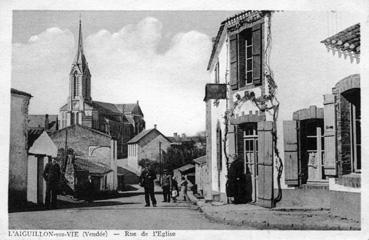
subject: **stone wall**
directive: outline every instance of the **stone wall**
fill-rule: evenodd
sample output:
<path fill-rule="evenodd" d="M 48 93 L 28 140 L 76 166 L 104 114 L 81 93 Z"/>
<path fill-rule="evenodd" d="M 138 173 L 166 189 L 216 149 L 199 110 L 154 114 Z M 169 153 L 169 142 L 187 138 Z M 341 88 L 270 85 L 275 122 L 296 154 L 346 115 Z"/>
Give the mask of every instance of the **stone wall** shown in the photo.
<path fill-rule="evenodd" d="M 138 156 L 139 156 L 139 160 L 142 159 L 147 158 L 147 159 L 159 161 L 159 142 L 161 142 L 161 150 L 166 152 L 169 146 L 170 146 L 170 142 L 165 138 L 161 135 L 157 135 L 153 133 L 156 131 L 152 131 L 154 132 L 147 134 L 150 136 L 145 136 L 145 137 L 139 144 L 140 146 Z M 141 143 L 143 142 L 147 143 L 144 145 Z"/>
<path fill-rule="evenodd" d="M 30 96 L 27 96 L 15 94 L 12 93 L 11 98 L 11 108 L 10 131 L 10 141 L 9 164 L 9 207 L 16 206 L 14 207 L 21 206 L 26 203 L 27 199 L 27 143 L 28 133 L 27 126 L 28 108 Z"/>

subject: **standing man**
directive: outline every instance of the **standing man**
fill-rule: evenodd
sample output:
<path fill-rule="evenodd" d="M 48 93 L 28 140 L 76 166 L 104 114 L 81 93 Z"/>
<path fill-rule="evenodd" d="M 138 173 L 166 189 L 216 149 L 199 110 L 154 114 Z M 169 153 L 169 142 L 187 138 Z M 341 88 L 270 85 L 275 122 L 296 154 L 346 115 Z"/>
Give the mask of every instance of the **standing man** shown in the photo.
<path fill-rule="evenodd" d="M 52 158 L 52 161 L 47 163 L 44 170 L 43 176 L 46 182 L 46 192 L 45 205 L 46 209 L 50 209 L 50 194 L 51 196 L 51 208 L 55 209 L 56 207 L 57 209 L 57 191 L 58 185 L 60 178 L 60 168 L 58 163 L 57 163 L 55 158 Z"/>
<path fill-rule="evenodd" d="M 154 208 L 155 206 L 156 208 L 156 202 L 154 190 L 154 181 L 156 178 L 156 174 L 154 170 L 152 169 L 151 165 L 148 166 L 146 165 L 143 170 L 140 177 L 140 183 L 144 188 L 145 196 L 145 200 L 146 204 L 145 207 L 149 207 L 150 205 L 150 197 Z"/>
<path fill-rule="evenodd" d="M 168 174 L 167 170 L 164 170 L 164 175 L 162 177 L 161 183 L 163 194 L 163 202 L 170 202 L 171 194 L 171 188 L 172 184 L 171 180 L 171 176 L 169 175 Z"/>

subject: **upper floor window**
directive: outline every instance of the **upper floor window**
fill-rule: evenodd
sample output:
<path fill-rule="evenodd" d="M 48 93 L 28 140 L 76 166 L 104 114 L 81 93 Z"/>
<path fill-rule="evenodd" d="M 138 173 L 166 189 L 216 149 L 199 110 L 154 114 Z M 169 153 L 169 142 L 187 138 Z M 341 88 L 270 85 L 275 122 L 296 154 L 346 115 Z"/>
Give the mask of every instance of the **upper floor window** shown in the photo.
<path fill-rule="evenodd" d="M 232 90 L 244 87 L 248 85 L 253 85 L 257 86 L 262 84 L 262 48 L 262 35 L 263 23 L 258 23 L 251 27 L 243 30 L 241 32 L 231 33 L 230 38 L 230 83 Z"/>

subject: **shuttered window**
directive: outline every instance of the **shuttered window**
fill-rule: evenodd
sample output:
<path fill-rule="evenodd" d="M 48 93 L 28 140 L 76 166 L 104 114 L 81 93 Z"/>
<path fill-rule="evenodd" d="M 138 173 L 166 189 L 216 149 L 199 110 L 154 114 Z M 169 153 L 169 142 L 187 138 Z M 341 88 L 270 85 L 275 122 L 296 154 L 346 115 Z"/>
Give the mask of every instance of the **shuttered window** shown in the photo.
<path fill-rule="evenodd" d="M 253 84 L 257 86 L 262 84 L 262 68 L 263 70 L 262 61 L 262 48 L 263 50 L 262 41 L 262 34 L 263 24 L 259 23 L 252 27 L 244 30 L 238 34 L 231 35 L 230 40 L 230 57 L 231 59 L 230 63 L 231 75 L 231 86 L 233 90 L 237 89 L 238 87 L 242 87 Z"/>
<path fill-rule="evenodd" d="M 218 126 L 217 129 L 216 138 L 217 136 L 217 166 L 218 170 L 221 170 L 222 168 L 222 139 L 220 126 Z"/>

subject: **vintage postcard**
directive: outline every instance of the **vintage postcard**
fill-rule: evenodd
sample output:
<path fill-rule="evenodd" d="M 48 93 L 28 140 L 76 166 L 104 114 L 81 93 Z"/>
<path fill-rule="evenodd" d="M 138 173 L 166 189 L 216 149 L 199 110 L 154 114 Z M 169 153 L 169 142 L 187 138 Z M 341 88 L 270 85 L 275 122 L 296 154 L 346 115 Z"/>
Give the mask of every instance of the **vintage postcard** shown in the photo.
<path fill-rule="evenodd" d="M 157 5 L 118 2 L 82 2 L 77 7 L 70 2 L 27 4 L 20 2 L 4 4 L 4 60 L 9 66 L 2 79 L 3 95 L 9 98 L 2 103 L 5 115 L 2 145 L 4 160 L 9 166 L 1 172 L 4 185 L 2 239 L 170 239 L 204 238 L 329 239 L 369 239 L 367 228 L 365 177 L 367 169 L 365 147 L 367 110 L 361 105 L 368 100 L 362 92 L 368 87 L 366 69 L 368 16 L 364 2 L 316 4 L 312 1 L 299 6 L 264 3 L 224 3 L 214 0 L 214 5 L 161 3 Z"/>

